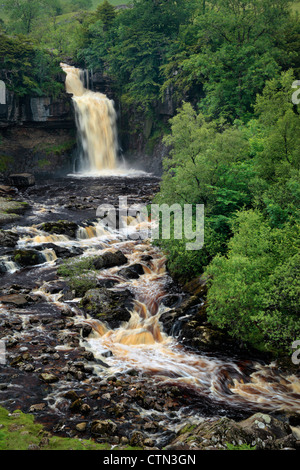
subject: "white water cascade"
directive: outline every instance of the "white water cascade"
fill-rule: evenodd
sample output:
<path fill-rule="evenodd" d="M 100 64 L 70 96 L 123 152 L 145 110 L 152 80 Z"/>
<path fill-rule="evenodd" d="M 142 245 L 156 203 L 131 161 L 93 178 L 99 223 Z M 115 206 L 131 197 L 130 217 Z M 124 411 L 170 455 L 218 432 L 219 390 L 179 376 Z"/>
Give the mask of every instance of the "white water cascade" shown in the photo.
<path fill-rule="evenodd" d="M 116 114 L 113 102 L 104 94 L 86 89 L 84 85 L 84 73 L 81 69 L 61 63 L 61 67 L 66 74 L 66 80 L 65 84 L 67 92 L 73 95 L 72 98 L 74 104 L 77 128 L 82 150 L 80 171 L 85 173 L 96 174 L 117 169 L 117 156 L 118 146 L 117 139 Z"/>

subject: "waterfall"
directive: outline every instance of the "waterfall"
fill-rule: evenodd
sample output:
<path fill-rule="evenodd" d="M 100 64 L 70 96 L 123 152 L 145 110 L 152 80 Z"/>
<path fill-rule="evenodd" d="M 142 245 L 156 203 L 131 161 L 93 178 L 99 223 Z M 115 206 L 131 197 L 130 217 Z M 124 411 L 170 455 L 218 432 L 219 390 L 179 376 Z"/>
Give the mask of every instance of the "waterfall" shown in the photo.
<path fill-rule="evenodd" d="M 117 166 L 117 152 L 118 148 L 117 139 L 116 114 L 112 100 L 108 99 L 106 95 L 98 92 L 94 92 L 84 87 L 86 82 L 88 87 L 88 80 L 85 79 L 84 71 L 78 68 L 61 63 L 61 67 L 66 74 L 66 80 L 65 84 L 67 92 L 73 95 L 72 99 L 74 104 L 77 130 L 81 146 L 81 161 L 80 170 L 84 172 L 93 173 L 97 174 L 104 170 L 114 170 Z"/>

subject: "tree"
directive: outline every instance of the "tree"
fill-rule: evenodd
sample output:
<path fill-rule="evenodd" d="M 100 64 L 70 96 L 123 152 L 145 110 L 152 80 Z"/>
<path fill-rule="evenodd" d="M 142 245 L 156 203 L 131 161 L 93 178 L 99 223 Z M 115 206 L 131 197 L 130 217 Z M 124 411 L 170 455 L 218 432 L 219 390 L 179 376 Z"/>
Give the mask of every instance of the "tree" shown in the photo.
<path fill-rule="evenodd" d="M 56 96 L 61 90 L 63 86 L 56 81 L 56 77 L 60 70 L 58 59 L 54 58 L 50 53 L 46 52 L 38 47 L 28 38 L 22 35 L 14 37 L 9 36 L 0 33 L 0 72 L 5 81 L 8 89 L 14 92 L 16 96 L 21 97 L 30 94 L 36 96 L 46 95 L 47 96 Z"/>
<path fill-rule="evenodd" d="M 86 65 L 94 68 L 105 67 L 105 71 L 113 78 L 123 104 L 130 105 L 134 103 L 145 110 L 154 109 L 159 99 L 159 92 L 162 81 L 161 66 L 167 61 L 167 51 L 177 36 L 180 28 L 191 19 L 192 12 L 195 7 L 195 1 L 175 0 L 135 0 L 132 8 L 120 11 L 113 21 L 109 13 L 113 10 L 105 2 L 97 8 L 103 18 L 99 21 L 94 23 L 89 30 L 90 37 L 86 48 L 80 53 L 80 57 L 85 57 Z M 104 29 L 104 22 L 108 23 Z"/>
<path fill-rule="evenodd" d="M 282 229 L 272 229 L 266 221 L 261 213 L 252 210 L 238 213 L 236 220 L 233 237 L 229 243 L 229 253 L 225 256 L 217 255 L 207 268 L 206 272 L 211 278 L 207 299 L 208 305 L 207 310 L 208 320 L 219 327 L 225 329 L 233 336 L 259 349 L 270 350 L 277 354 L 284 352 L 291 352 L 291 344 L 295 339 L 299 339 L 300 331 L 300 319 L 297 299 L 299 295 L 299 228 L 294 225 L 287 225 Z"/>
<path fill-rule="evenodd" d="M 256 94 L 261 92 L 266 80 L 276 76 L 280 69 L 278 43 L 276 38 L 281 35 L 289 20 L 288 0 L 240 0 L 236 1 L 226 0 L 220 0 L 206 5 L 205 14 L 201 10 L 189 30 L 194 34 L 179 37 L 178 52 L 170 58 L 170 62 L 165 69 L 166 77 L 166 83 L 163 89 L 171 84 L 187 92 L 192 86 L 198 85 L 198 96 L 200 108 L 205 114 L 215 118 L 222 116 L 232 122 L 237 118 L 246 118 L 251 113 Z"/>
<path fill-rule="evenodd" d="M 43 0 L 5 0 L 5 8 L 9 15 L 11 20 L 11 28 L 16 32 L 27 34 L 31 33 L 36 19 L 40 17 L 43 13 L 43 7 L 45 4 Z"/>
<path fill-rule="evenodd" d="M 252 196 L 249 187 L 249 182 L 253 177 L 253 171 L 252 160 L 248 161 L 249 146 L 243 131 L 234 126 L 228 126 L 222 127 L 219 122 L 206 120 L 202 113 L 197 113 L 192 107 L 190 103 L 184 103 L 176 116 L 170 120 L 171 126 L 171 133 L 164 138 L 165 143 L 171 147 L 170 155 L 163 161 L 164 169 L 160 190 L 154 201 L 161 204 L 205 204 L 205 233 L 204 248 L 195 254 L 184 249 L 185 240 L 160 240 L 160 245 L 168 255 L 168 266 L 175 277 L 188 277 L 199 274 L 217 253 L 226 251 L 227 241 L 231 235 L 231 225 L 236 211 L 245 207 L 251 207 Z"/>
<path fill-rule="evenodd" d="M 109 29 L 109 28 L 112 24 L 116 16 L 116 12 L 114 7 L 106 0 L 104 0 L 104 2 L 98 6 L 96 11 L 95 18 L 97 19 L 99 18 L 102 22 L 104 26 L 104 29 Z"/>

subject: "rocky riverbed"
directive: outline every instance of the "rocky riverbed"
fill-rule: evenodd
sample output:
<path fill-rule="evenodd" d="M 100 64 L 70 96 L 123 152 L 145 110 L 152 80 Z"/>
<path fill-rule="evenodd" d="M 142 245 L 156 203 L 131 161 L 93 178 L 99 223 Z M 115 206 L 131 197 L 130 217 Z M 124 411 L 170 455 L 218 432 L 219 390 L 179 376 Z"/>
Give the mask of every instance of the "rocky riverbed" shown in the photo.
<path fill-rule="evenodd" d="M 90 438 L 120 448 L 135 447 L 147 449 L 225 449 L 231 446 L 241 446 L 270 449 L 299 448 L 299 401 L 300 393 L 298 370 L 285 371 L 245 352 L 242 345 L 235 344 L 208 323 L 205 316 L 205 280 L 199 278 L 183 288 L 173 281 L 166 270 L 164 256 L 146 240 L 127 239 L 119 231 L 105 231 L 96 215 L 97 208 L 104 203 L 117 207 L 120 196 L 127 197 L 128 204 L 149 204 L 159 185 L 159 179 L 148 175 L 135 175 L 134 177 L 68 178 L 39 182 L 25 189 L 7 188 L 2 198 L 17 200 L 22 208 L 17 219 L 4 221 L 0 234 L 0 338 L 6 345 L 6 362 L 0 365 L 0 405 L 11 411 L 19 409 L 34 416 L 49 432 L 63 436 Z"/>

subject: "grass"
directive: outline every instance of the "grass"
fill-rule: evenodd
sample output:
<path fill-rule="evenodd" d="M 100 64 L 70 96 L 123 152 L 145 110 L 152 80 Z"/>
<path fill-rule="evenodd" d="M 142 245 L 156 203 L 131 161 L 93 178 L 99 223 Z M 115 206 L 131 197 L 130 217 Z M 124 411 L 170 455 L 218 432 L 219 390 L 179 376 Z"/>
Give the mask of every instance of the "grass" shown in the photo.
<path fill-rule="evenodd" d="M 36 423 L 33 415 L 24 413 L 20 410 L 16 410 L 12 413 L 0 406 L 0 450 L 28 450 L 35 448 L 41 450 L 99 450 L 111 450 L 111 445 L 107 443 L 100 444 L 90 439 L 72 438 L 53 436 L 48 433 L 41 424 Z M 141 450 L 141 448 L 129 446 L 119 448 L 114 446 L 114 450 Z"/>
<path fill-rule="evenodd" d="M 70 286 L 72 290 L 75 290 L 77 296 L 83 296 L 87 290 L 95 288 L 97 285 L 97 280 L 95 274 L 95 269 L 93 265 L 94 257 L 89 257 L 87 258 L 67 260 L 62 263 L 58 268 L 58 275 L 63 277 L 67 279 Z"/>
<path fill-rule="evenodd" d="M 110 450 L 111 446 L 108 444 L 98 444 L 91 440 L 85 440 L 77 438 L 66 438 L 55 436 L 49 436 L 41 424 L 35 423 L 33 415 L 22 413 L 19 409 L 11 413 L 0 406 L 0 450 L 27 450 L 34 446 L 38 446 L 42 450 Z"/>

